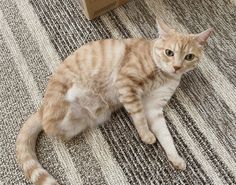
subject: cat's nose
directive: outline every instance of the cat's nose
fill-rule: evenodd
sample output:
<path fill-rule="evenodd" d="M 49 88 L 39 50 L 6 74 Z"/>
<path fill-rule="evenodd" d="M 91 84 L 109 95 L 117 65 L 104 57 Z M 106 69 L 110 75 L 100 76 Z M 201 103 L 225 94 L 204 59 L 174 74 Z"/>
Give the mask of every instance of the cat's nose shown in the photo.
<path fill-rule="evenodd" d="M 173 67 L 175 70 L 176 71 L 180 69 L 182 67 L 178 66 L 173 66 Z"/>

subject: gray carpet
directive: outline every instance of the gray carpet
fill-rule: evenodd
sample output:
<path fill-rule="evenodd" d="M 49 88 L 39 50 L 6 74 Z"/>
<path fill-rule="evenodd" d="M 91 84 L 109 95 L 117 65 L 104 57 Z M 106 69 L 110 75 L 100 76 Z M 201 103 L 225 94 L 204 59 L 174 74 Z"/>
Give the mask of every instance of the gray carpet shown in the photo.
<path fill-rule="evenodd" d="M 203 61 L 196 70 L 184 76 L 181 85 L 165 109 L 165 114 L 168 126 L 174 138 L 177 149 L 187 162 L 187 169 L 183 171 L 175 170 L 169 163 L 159 143 L 150 146 L 142 143 L 132 125 L 124 109 L 119 110 L 104 126 L 87 132 L 66 143 L 51 139 L 41 133 L 37 145 L 37 151 L 40 162 L 62 185 L 77 185 L 81 184 L 94 185 L 136 185 L 163 184 L 167 185 L 180 184 L 192 184 L 196 185 L 207 184 L 221 185 L 226 184 L 236 184 L 236 69 L 236 8 L 232 1 L 224 0 L 207 1 L 195 0 L 144 0 L 132 0 L 126 5 L 90 22 L 85 19 L 77 0 L 0 0 L 0 7 L 0 116 L 0 185 L 30 184 L 24 177 L 15 160 L 15 142 L 17 134 L 24 120 L 40 106 L 48 78 L 57 65 L 71 52 L 86 42 L 103 38 L 120 38 L 135 37 L 156 38 L 158 34 L 155 24 L 155 16 L 161 18 L 175 28 L 184 32 L 190 32 L 197 33 L 211 26 L 215 28 L 215 34 L 209 41 Z"/>

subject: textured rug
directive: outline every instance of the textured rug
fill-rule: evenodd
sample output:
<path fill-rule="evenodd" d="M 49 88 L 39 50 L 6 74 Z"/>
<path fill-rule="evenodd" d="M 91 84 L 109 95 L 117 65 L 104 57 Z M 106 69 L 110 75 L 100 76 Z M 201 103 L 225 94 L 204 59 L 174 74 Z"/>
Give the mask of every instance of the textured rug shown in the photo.
<path fill-rule="evenodd" d="M 103 126 L 97 129 L 88 131 L 66 143 L 61 142 L 47 137 L 42 133 L 39 138 L 37 145 L 38 158 L 44 167 L 63 185 L 78 185 L 82 184 L 93 185 L 136 185 L 163 184 L 167 185 L 182 184 L 196 185 L 207 184 L 221 185 L 226 184 L 236 184 L 236 58 L 236 8 L 233 1 L 223 0 L 208 1 L 194 0 L 131 0 L 125 5 L 92 21 L 87 21 L 84 16 L 77 0 L 0 0 L 0 131 L 0 185 L 17 185 L 30 184 L 24 177 L 15 160 L 15 142 L 17 134 L 22 124 L 40 105 L 49 76 L 55 68 L 68 54 L 85 43 L 102 38 L 122 38 L 135 37 L 156 38 L 158 34 L 155 24 L 155 17 L 159 17 L 180 31 L 197 33 L 211 26 L 215 28 L 215 34 L 210 40 L 202 62 L 197 69 L 183 77 L 181 85 L 165 109 L 165 114 L 168 126 L 174 138 L 176 147 L 180 154 L 187 161 L 187 169 L 183 171 L 175 170 L 169 163 L 159 143 L 150 146 L 142 143 L 134 130 L 131 122 L 124 109 L 114 113 L 111 119 Z"/>

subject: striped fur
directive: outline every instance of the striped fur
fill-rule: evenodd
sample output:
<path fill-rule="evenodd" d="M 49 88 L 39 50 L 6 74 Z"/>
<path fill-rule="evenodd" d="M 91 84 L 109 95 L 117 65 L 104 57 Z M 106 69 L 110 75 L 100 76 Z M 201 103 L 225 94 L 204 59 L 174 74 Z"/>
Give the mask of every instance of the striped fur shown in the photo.
<path fill-rule="evenodd" d="M 153 40 L 137 39 L 115 40 L 102 40 L 89 43 L 83 46 L 70 55 L 58 68 L 52 76 L 49 81 L 41 108 L 26 121 L 21 130 L 18 136 L 16 144 L 17 158 L 25 174 L 34 184 L 43 185 L 49 184 L 52 185 L 58 184 L 54 178 L 39 164 L 35 152 L 35 145 L 38 134 L 43 129 L 48 135 L 60 137 L 67 140 L 70 139 L 88 128 L 94 127 L 108 120 L 112 112 L 116 110 L 123 105 L 126 109 L 132 118 L 136 129 L 143 142 L 149 144 L 153 144 L 158 139 L 165 151 L 168 158 L 177 169 L 186 169 L 185 161 L 180 157 L 174 145 L 173 140 L 167 127 L 164 118 L 162 110 L 173 94 L 179 83 L 182 74 L 195 68 L 196 64 L 198 64 L 202 53 L 202 47 L 213 30 L 209 29 L 197 35 L 184 35 L 176 32 L 159 20 L 159 29 L 160 35 L 158 39 Z M 194 54 L 194 58 L 190 61 L 185 58 L 189 54 Z M 166 51 L 167 49 L 173 52 L 174 56 L 169 56 Z"/>
<path fill-rule="evenodd" d="M 41 120 L 39 114 L 40 113 L 35 113 L 29 118 L 23 126 L 19 134 L 17 139 L 16 146 L 17 158 L 24 172 L 26 177 L 32 181 L 35 185 L 39 185 L 43 184 L 48 185 L 56 185 L 58 184 L 54 178 L 48 174 L 48 172 L 42 168 L 42 167 L 38 161 L 35 152 L 35 146 L 37 137 L 39 133 L 42 129 Z"/>

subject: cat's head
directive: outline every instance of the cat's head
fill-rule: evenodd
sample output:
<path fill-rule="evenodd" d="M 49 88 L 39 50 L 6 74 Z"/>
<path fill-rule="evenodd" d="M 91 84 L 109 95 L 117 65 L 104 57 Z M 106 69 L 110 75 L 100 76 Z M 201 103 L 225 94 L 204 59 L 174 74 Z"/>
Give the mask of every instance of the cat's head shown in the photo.
<path fill-rule="evenodd" d="M 212 33 L 214 29 L 210 28 L 198 34 L 181 34 L 170 28 L 165 24 L 159 20 L 157 21 L 159 32 L 159 37 L 156 41 L 153 48 L 153 57 L 156 64 L 158 68 L 165 72 L 173 74 L 182 74 L 195 68 L 200 61 L 202 53 L 203 47 L 207 41 L 207 40 Z"/>

